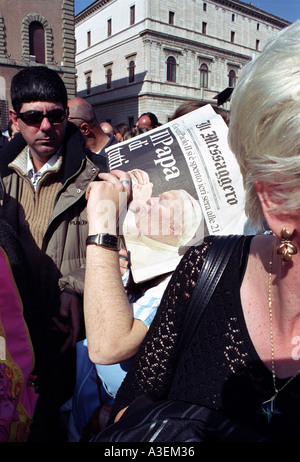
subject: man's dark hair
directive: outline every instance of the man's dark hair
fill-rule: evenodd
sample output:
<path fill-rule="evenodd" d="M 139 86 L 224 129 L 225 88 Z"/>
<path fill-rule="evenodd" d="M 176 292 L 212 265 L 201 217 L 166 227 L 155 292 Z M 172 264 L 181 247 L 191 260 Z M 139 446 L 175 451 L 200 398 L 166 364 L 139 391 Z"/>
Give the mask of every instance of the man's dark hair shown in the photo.
<path fill-rule="evenodd" d="M 27 67 L 18 72 L 12 79 L 10 92 L 12 105 L 14 110 L 19 113 L 23 103 L 28 103 L 38 101 L 43 101 L 60 102 L 66 110 L 68 98 L 65 85 L 58 73 L 51 69 L 41 66 L 36 67 Z"/>
<path fill-rule="evenodd" d="M 156 115 L 150 112 L 145 112 L 147 113 L 143 113 L 139 118 L 141 118 L 143 116 L 148 116 L 151 122 L 152 127 L 155 128 L 160 125 L 159 124 L 159 123 Z"/>

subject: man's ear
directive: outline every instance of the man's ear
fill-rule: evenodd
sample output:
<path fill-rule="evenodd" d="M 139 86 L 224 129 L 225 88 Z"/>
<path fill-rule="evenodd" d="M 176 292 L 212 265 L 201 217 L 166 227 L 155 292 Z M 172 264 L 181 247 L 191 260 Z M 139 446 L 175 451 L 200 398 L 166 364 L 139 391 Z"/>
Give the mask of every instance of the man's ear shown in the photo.
<path fill-rule="evenodd" d="M 257 181 L 254 185 L 256 191 L 261 205 L 264 216 L 271 230 L 278 236 L 280 236 L 282 228 L 285 227 L 291 231 L 294 229 L 295 225 L 293 217 L 290 213 L 285 213 L 282 207 L 282 202 L 275 197 L 273 187 L 270 183 Z"/>
<path fill-rule="evenodd" d="M 88 123 L 84 122 L 80 125 L 80 129 L 83 135 L 86 136 L 91 132 L 90 127 Z"/>
<path fill-rule="evenodd" d="M 13 109 L 9 109 L 9 115 L 13 123 L 18 131 L 20 131 L 19 125 L 18 122 L 18 118 L 16 113 Z"/>

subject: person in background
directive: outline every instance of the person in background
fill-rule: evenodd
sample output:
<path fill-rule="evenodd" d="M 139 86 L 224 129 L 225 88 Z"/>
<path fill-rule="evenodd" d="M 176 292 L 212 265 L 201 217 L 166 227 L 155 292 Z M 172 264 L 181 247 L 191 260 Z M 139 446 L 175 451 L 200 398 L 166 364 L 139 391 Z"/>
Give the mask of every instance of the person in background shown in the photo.
<path fill-rule="evenodd" d="M 192 100 L 184 103 L 177 108 L 174 112 L 170 120 L 174 120 L 192 111 L 200 108 L 206 105 L 207 103 L 200 101 L 196 100 Z M 230 117 L 230 112 L 227 110 L 216 105 L 211 105 L 214 110 L 217 114 L 221 115 L 226 124 L 229 125 Z"/>
<path fill-rule="evenodd" d="M 142 134 L 145 133 L 151 129 L 144 127 L 143 128 L 137 127 L 138 128 L 133 128 L 128 131 L 124 134 L 124 141 L 126 141 L 132 138 Z"/>
<path fill-rule="evenodd" d="M 73 123 L 79 128 L 85 139 L 87 149 L 88 149 L 94 153 L 105 156 L 105 149 L 115 143 L 117 143 L 113 135 L 104 132 L 99 124 L 95 113 L 91 105 L 85 100 L 79 97 L 74 97 L 68 101 L 68 105 L 69 111 L 68 120 Z"/>
<path fill-rule="evenodd" d="M 98 173 L 106 170 L 106 163 L 102 156 L 97 156 L 86 150 L 84 139 L 76 126 L 68 121 L 67 91 L 61 78 L 55 71 L 43 66 L 24 68 L 14 76 L 11 83 L 12 108 L 9 115 L 20 133 L 11 140 L 1 156 L 0 171 L 4 188 L 2 207 L 4 217 L 16 231 L 21 241 L 33 275 L 34 297 L 35 304 L 32 308 L 39 329 L 33 340 L 36 357 L 36 371 L 40 395 L 32 428 L 31 437 L 33 441 L 59 441 L 66 436 L 60 432 L 58 420 L 60 405 L 72 394 L 75 376 L 75 346 L 84 328 L 82 306 L 87 229 L 85 191 L 89 182 L 98 178 Z M 93 157 L 97 163 L 92 162 Z"/>
<path fill-rule="evenodd" d="M 113 133 L 118 142 L 120 142 L 124 141 L 124 136 L 126 132 L 130 130 L 130 127 L 125 123 L 121 123 L 113 127 Z"/>
<path fill-rule="evenodd" d="M 10 119 L 8 123 L 8 129 L 7 127 L 8 133 L 8 137 L 9 141 L 14 137 L 17 132 L 17 130 L 14 124 L 11 119 Z"/>
<path fill-rule="evenodd" d="M 113 135 L 113 129 L 112 125 L 108 122 L 101 122 L 100 125 L 101 129 L 105 132 L 104 133 Z"/>
<path fill-rule="evenodd" d="M 158 121 L 157 116 L 154 114 L 150 112 L 146 112 L 141 115 L 136 123 L 135 128 L 140 128 L 153 129 L 159 126 L 160 124 Z"/>
<path fill-rule="evenodd" d="M 21 244 L 15 231 L 0 215 L 0 442 L 27 442 L 30 434 L 30 427 L 34 416 L 38 395 L 35 385 L 36 378 L 33 374 L 35 360 L 31 337 L 37 327 L 32 312 L 32 305 L 33 293 L 28 262 Z M 3 187 L 0 182 L 0 192 Z"/>

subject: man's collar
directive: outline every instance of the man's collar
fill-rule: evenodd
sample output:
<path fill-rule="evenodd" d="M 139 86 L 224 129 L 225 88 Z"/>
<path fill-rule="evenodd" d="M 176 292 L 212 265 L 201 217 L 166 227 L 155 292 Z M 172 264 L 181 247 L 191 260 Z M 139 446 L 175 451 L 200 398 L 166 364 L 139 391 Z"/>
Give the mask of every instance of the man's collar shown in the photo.
<path fill-rule="evenodd" d="M 39 171 L 41 173 L 45 172 L 45 171 L 54 166 L 60 156 L 62 148 L 61 146 L 57 153 L 54 154 L 42 167 Z M 30 149 L 28 146 L 27 153 L 27 176 L 32 175 L 36 173 L 34 167 L 32 160 L 32 156 L 30 154 Z"/>

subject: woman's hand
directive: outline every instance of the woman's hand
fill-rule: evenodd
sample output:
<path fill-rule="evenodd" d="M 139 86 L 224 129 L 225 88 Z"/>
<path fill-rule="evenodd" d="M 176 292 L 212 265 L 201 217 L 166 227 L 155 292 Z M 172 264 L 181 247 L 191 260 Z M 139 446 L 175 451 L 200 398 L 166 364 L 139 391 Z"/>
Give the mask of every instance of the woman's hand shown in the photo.
<path fill-rule="evenodd" d="M 138 169 L 134 169 L 128 172 L 132 180 L 132 201 L 129 206 L 132 211 L 144 204 L 151 197 L 153 188 L 153 184 L 150 180 L 148 173 L 142 170 Z"/>
<path fill-rule="evenodd" d="M 127 204 L 132 192 L 131 189 L 131 180 L 128 173 L 119 170 L 115 170 L 108 173 L 100 173 L 99 176 L 100 181 L 91 182 L 88 186 L 86 191 L 87 209 L 87 216 L 89 224 L 89 233 L 92 234 L 102 233 L 117 234 L 117 227 L 120 213 Z"/>
<path fill-rule="evenodd" d="M 138 169 L 134 169 L 128 172 L 131 178 L 133 183 L 137 183 L 141 185 L 144 185 L 150 183 L 150 179 L 148 173 L 142 170 Z"/>

